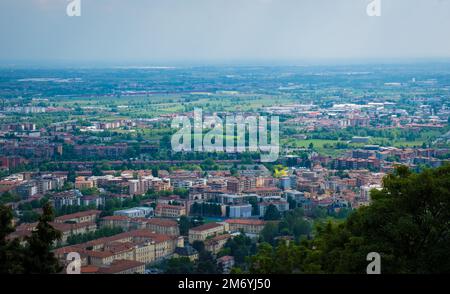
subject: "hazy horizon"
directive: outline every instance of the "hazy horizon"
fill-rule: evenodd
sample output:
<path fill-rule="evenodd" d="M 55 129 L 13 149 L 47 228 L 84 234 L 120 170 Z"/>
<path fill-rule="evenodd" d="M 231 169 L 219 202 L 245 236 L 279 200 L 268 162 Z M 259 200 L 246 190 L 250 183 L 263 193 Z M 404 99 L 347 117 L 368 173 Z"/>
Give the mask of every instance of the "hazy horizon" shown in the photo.
<path fill-rule="evenodd" d="M 183 0 L 135 0 L 131 1 L 109 0 L 82 0 L 81 17 L 68 17 L 65 9 L 70 0 L 1 0 L 0 5 L 0 66 L 24 65 L 43 66 L 67 65 L 106 66 L 200 64 L 286 64 L 305 65 L 317 63 L 370 62 L 425 60 L 450 60 L 450 39 L 447 34 L 450 27 L 450 0 L 381 0 L 381 17 L 368 17 L 366 7 L 372 0 Z"/>

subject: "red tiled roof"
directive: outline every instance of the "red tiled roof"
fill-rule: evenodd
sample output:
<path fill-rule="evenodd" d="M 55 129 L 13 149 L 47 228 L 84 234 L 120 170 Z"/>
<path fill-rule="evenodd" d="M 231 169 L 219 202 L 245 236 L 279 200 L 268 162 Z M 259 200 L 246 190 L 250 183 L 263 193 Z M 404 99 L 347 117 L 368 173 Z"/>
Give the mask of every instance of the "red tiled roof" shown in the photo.
<path fill-rule="evenodd" d="M 176 221 L 162 218 L 157 218 L 145 219 L 139 218 L 135 220 L 141 220 L 146 223 L 155 225 L 160 226 L 169 227 L 178 226 L 177 222 Z"/>
<path fill-rule="evenodd" d="M 234 224 L 249 225 L 265 225 L 266 223 L 266 222 L 262 220 L 252 219 L 228 219 L 224 221 L 230 224 Z"/>
<path fill-rule="evenodd" d="M 99 271 L 99 267 L 91 265 L 89 265 L 87 266 L 81 267 L 81 273 L 84 274 L 93 274 L 98 272 Z"/>
<path fill-rule="evenodd" d="M 109 267 L 105 267 L 99 268 L 99 273 L 104 274 L 113 274 L 121 272 L 127 270 L 139 267 L 145 264 L 137 261 L 127 260 L 115 260 Z"/>
<path fill-rule="evenodd" d="M 219 258 L 217 258 L 217 262 L 228 262 L 235 259 L 234 258 L 233 256 L 226 255 L 228 256 L 223 256 Z"/>
<path fill-rule="evenodd" d="M 56 218 L 55 217 L 55 221 L 64 221 L 72 219 L 77 218 L 83 217 L 95 214 L 98 215 L 102 212 L 98 210 L 89 210 L 87 211 L 79 212 L 71 214 L 60 216 Z"/>
<path fill-rule="evenodd" d="M 257 188 L 253 188 L 245 190 L 245 192 L 278 192 L 282 191 L 278 188 L 274 187 L 259 187 Z"/>
<path fill-rule="evenodd" d="M 207 239 L 205 242 L 205 244 L 213 243 L 219 241 L 227 239 L 228 239 L 232 236 L 229 234 L 221 234 L 223 235 L 218 235 L 210 239 Z"/>
<path fill-rule="evenodd" d="M 208 223 L 206 224 L 192 228 L 189 230 L 196 231 L 202 231 L 223 226 L 222 224 L 216 223 Z"/>
<path fill-rule="evenodd" d="M 156 210 L 167 208 L 170 209 L 174 209 L 181 210 L 186 208 L 184 206 L 180 206 L 164 204 L 158 204 L 156 208 Z"/>
<path fill-rule="evenodd" d="M 111 216 L 106 216 L 100 219 L 103 220 L 108 220 L 106 221 L 110 220 L 114 221 L 114 220 L 116 221 L 120 220 L 124 221 L 126 220 L 130 220 L 132 219 L 128 217 L 123 215 L 115 215 Z"/>
<path fill-rule="evenodd" d="M 51 223 L 49 224 L 55 228 L 55 229 L 60 231 L 62 232 L 66 232 L 85 227 L 95 226 L 96 228 L 96 224 L 93 222 L 83 222 L 81 223 L 68 224 L 66 223 Z"/>

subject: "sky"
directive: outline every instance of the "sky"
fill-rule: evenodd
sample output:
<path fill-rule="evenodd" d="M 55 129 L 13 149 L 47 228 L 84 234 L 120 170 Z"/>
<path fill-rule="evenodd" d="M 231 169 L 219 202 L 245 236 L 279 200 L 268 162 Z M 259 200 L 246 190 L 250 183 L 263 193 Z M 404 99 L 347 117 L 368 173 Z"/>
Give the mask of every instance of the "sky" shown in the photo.
<path fill-rule="evenodd" d="M 12 64 L 16 62 L 45 63 L 65 62 L 75 64 L 88 63 L 133 64 L 163 64 L 173 62 L 194 62 L 205 63 L 214 62 L 314 60 L 347 59 L 403 59 L 426 58 L 450 58 L 450 0 L 381 0 L 381 17 L 369 17 L 365 9 L 372 0 L 81 0 L 81 17 L 68 17 L 65 8 L 73 0 L 0 0 L 0 64 Z"/>

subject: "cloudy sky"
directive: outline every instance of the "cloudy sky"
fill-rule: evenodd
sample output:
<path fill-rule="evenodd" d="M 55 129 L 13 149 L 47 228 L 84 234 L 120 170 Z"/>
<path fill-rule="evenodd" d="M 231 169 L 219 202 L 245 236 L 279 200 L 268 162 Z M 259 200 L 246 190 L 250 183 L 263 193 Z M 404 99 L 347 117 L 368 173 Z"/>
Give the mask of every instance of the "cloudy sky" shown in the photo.
<path fill-rule="evenodd" d="M 0 64 L 20 62 L 119 63 L 130 63 L 199 62 L 259 60 L 263 61 L 333 59 L 450 58 L 450 0 L 382 0 L 381 17 L 369 17 L 365 11 L 370 0 L 81 0 L 81 17 L 68 17 L 65 9 L 70 0 L 0 0 Z"/>

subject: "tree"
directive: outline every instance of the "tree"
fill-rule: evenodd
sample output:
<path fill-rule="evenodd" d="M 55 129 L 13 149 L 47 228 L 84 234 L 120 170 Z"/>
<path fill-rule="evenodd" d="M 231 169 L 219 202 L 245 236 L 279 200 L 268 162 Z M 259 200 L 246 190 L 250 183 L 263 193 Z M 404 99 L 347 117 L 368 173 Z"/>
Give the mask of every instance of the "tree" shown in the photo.
<path fill-rule="evenodd" d="M 0 196 L 0 204 L 5 204 L 11 202 L 16 202 L 20 200 L 20 197 L 16 196 L 18 195 L 14 195 L 10 192 L 8 191 L 4 193 Z"/>
<path fill-rule="evenodd" d="M 177 188 L 173 190 L 173 194 L 176 195 L 180 196 L 180 198 L 185 199 L 189 197 L 189 190 L 184 188 Z"/>
<path fill-rule="evenodd" d="M 95 164 L 92 170 L 92 174 L 95 176 L 102 176 L 103 174 L 103 173 L 100 167 L 96 164 L 96 166 Z"/>
<path fill-rule="evenodd" d="M 74 183 L 76 179 L 76 175 L 75 170 L 71 168 L 71 170 L 70 168 L 68 173 L 67 180 L 69 182 L 70 182 Z"/>
<path fill-rule="evenodd" d="M 260 234 L 261 238 L 264 242 L 271 243 L 275 242 L 274 241 L 274 238 L 278 236 L 279 234 L 278 228 L 277 224 L 276 224 L 272 222 L 266 224 Z"/>
<path fill-rule="evenodd" d="M 203 241 L 201 241 L 197 240 L 193 242 L 192 247 L 200 253 L 201 252 L 205 251 L 205 246 Z"/>
<path fill-rule="evenodd" d="M 20 217 L 21 222 L 30 223 L 32 223 L 40 219 L 38 218 L 40 217 L 38 213 L 32 210 L 25 210 Z"/>
<path fill-rule="evenodd" d="M 279 212 L 277 207 L 275 205 L 271 204 L 267 207 L 265 214 L 264 215 L 264 220 L 280 220 L 281 216 L 280 212 Z"/>
<path fill-rule="evenodd" d="M 216 274 L 220 273 L 220 271 L 215 259 L 214 258 L 210 251 L 202 250 L 204 251 L 199 252 L 199 259 L 197 264 L 196 273 L 197 274 Z"/>
<path fill-rule="evenodd" d="M 227 253 L 226 255 L 230 255 L 234 257 L 237 265 L 240 265 L 245 263 L 247 257 L 256 254 L 256 244 L 252 240 L 252 239 L 244 234 L 240 234 L 234 238 L 229 239 L 225 245 L 223 250 Z"/>
<path fill-rule="evenodd" d="M 166 268 L 164 273 L 167 274 L 190 274 L 194 273 L 194 265 L 190 260 L 188 257 L 181 257 L 179 258 L 172 258 L 167 261 Z"/>
<path fill-rule="evenodd" d="M 36 230 L 32 231 L 31 236 L 24 237 L 25 245 L 21 245 L 20 240 L 16 239 L 8 240 L 7 236 L 14 232 L 12 221 L 13 215 L 11 209 L 4 206 L 0 206 L 0 273 L 26 273 L 24 274 L 41 273 L 47 274 L 54 273 L 59 273 L 62 269 L 58 261 L 55 257 L 51 250 L 55 242 L 61 238 L 61 232 L 57 231 L 49 224 L 54 218 L 54 214 L 51 205 L 47 203 L 43 206 L 43 213 L 40 217 Z"/>
<path fill-rule="evenodd" d="M 1 205 L 0 208 L 0 274 L 6 274 L 23 273 L 23 266 L 22 262 L 23 258 L 23 250 L 18 239 L 11 240 L 7 240 L 8 235 L 14 232 L 14 229 L 12 223 L 13 218 L 13 214 L 12 210 L 8 207 Z"/>
<path fill-rule="evenodd" d="M 188 217 L 186 216 L 181 216 L 179 221 L 179 225 L 180 235 L 187 236 L 190 228 L 191 228 L 191 223 Z"/>
<path fill-rule="evenodd" d="M 283 273 L 287 272 L 314 273 L 365 273 L 368 263 L 366 259 L 368 253 L 376 252 L 381 255 L 382 273 L 450 273 L 450 253 L 448 249 L 450 244 L 450 165 L 436 169 L 426 170 L 419 174 L 413 173 L 406 167 L 398 167 L 394 173 L 383 178 L 383 189 L 371 191 L 373 201 L 370 206 L 355 210 L 346 221 L 336 224 L 328 223 L 317 227 L 316 238 L 308 241 L 304 240 L 299 244 L 280 244 L 273 249 L 266 245 L 260 247 L 257 254 L 253 257 L 250 265 L 251 273 Z M 281 246 L 288 246 L 290 257 L 286 252 L 286 248 Z"/>
<path fill-rule="evenodd" d="M 36 273 L 47 274 L 60 272 L 62 268 L 57 259 L 51 251 L 52 248 L 55 242 L 61 239 L 62 234 L 51 226 L 49 222 L 53 221 L 54 217 L 54 213 L 51 205 L 48 203 L 43 206 L 43 213 L 36 228 L 31 234 L 31 236 L 25 238 L 26 243 L 24 265 L 25 273 L 32 274 Z"/>

